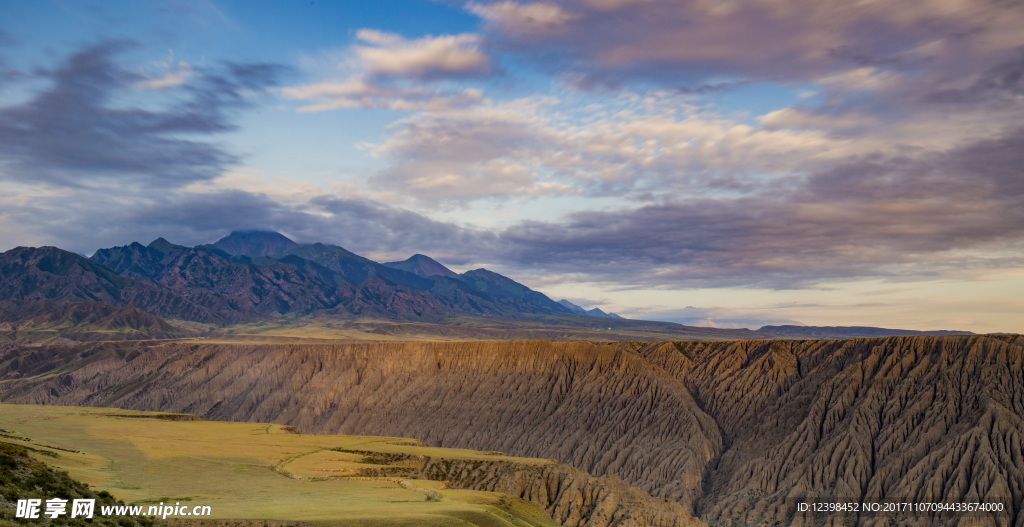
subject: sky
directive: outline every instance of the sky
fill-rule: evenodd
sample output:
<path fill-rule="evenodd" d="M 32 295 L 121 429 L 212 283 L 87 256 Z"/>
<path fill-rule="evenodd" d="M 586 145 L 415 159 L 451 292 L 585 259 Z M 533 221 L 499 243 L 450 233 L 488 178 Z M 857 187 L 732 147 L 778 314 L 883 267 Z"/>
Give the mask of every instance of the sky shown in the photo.
<path fill-rule="evenodd" d="M 459 272 L 484 266 L 552 296 L 632 317 L 727 328 L 786 323 L 1024 333 L 1024 4 L 999 0 L 554 0 L 128 1 L 0 0 L 0 248 L 52 245 L 87 255 L 100 248 L 164 238 L 187 245 L 212 242 L 237 229 L 273 229 L 299 242 L 329 242 L 382 262 L 425 253 Z"/>

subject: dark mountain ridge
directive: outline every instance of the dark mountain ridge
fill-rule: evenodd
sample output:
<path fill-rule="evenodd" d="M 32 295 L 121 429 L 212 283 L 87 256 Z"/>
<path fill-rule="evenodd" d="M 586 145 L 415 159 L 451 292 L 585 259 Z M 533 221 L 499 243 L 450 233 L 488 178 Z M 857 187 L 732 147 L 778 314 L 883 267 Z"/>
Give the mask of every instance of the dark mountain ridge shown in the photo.
<path fill-rule="evenodd" d="M 622 319 L 597 308 L 586 310 L 566 300 L 558 302 L 514 280 L 483 268 L 457 274 L 426 255 L 417 254 L 404 261 L 381 264 L 335 245 L 319 243 L 300 245 L 275 232 L 248 231 L 232 233 L 213 244 L 186 247 L 159 238 L 146 245 L 136 242 L 123 246 L 99 249 L 89 259 L 54 247 L 31 248 L 21 247 L 0 254 L 0 301 L 53 300 L 60 302 L 103 302 L 115 306 L 132 304 L 159 317 L 217 325 L 230 325 L 277 317 L 314 315 L 440 324 L 463 316 L 523 320 L 533 317 L 556 317 L 547 324 L 562 324 L 576 316 L 581 320 L 608 319 Z M 833 338 L 931 334 L 963 334 L 967 332 L 926 332 L 857 327 L 814 328 L 801 326 L 766 326 L 754 333 L 765 338 Z"/>
<path fill-rule="evenodd" d="M 171 291 L 119 274 L 108 268 L 76 254 L 53 247 L 32 248 L 19 247 L 0 254 L 0 301 L 29 300 L 55 300 L 61 302 L 103 302 L 113 305 L 133 304 L 157 316 L 211 323 L 224 322 L 223 318 L 214 313 L 204 305 L 195 303 Z"/>
<path fill-rule="evenodd" d="M 136 242 L 123 246 L 99 249 L 89 259 L 55 248 L 19 248 L 0 255 L 0 300 L 55 300 L 61 302 L 95 301 L 118 305 L 131 303 L 162 317 L 216 324 L 232 324 L 270 316 L 321 313 L 342 316 L 437 322 L 462 315 L 516 318 L 525 315 L 572 315 L 571 311 L 538 292 L 501 275 L 482 268 L 458 275 L 426 255 L 416 255 L 405 261 L 384 265 L 337 246 L 319 243 L 299 245 L 278 233 L 259 231 L 235 232 L 212 244 L 188 247 L 159 238 L 147 245 Z"/>

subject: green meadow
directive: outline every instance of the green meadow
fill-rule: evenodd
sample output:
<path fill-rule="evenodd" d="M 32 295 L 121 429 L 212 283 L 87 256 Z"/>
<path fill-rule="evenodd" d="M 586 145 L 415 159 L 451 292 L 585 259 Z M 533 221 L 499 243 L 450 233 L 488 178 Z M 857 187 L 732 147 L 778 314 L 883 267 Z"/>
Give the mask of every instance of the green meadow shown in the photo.
<path fill-rule="evenodd" d="M 298 434 L 289 427 L 274 424 L 240 423 L 188 420 L 191 416 L 128 411 L 119 409 L 0 404 L 0 441 L 24 446 L 36 458 L 69 473 L 72 477 L 132 504 L 210 505 L 213 518 L 297 520 L 319 525 L 392 526 L 396 525 L 525 527 L 556 525 L 538 505 L 500 494 L 445 488 L 443 482 L 412 479 L 426 457 L 431 458 L 548 463 L 544 460 L 508 457 L 499 453 L 425 447 L 412 439 Z"/>

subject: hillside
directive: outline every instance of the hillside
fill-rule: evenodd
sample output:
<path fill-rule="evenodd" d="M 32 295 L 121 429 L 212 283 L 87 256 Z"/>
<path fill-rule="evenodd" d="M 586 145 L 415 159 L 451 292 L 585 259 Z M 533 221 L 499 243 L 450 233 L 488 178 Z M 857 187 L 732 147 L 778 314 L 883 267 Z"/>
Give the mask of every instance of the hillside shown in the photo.
<path fill-rule="evenodd" d="M 212 419 L 284 422 L 311 433 L 358 433 L 414 437 L 433 445 L 503 451 L 513 455 L 552 458 L 597 476 L 614 476 L 657 497 L 672 500 L 711 525 L 803 522 L 794 509 L 797 498 L 831 496 L 843 499 L 904 498 L 922 501 L 999 500 L 1009 508 L 1006 513 L 976 517 L 1000 525 L 1024 525 L 1024 452 L 1024 336 L 920 336 L 849 340 L 640 343 L 534 342 L 392 343 L 335 345 L 89 344 L 12 350 L 0 364 L 2 401 L 103 406 L 190 412 Z M 855 525 L 888 520 L 905 525 L 956 524 L 960 517 L 935 513 L 922 516 L 848 517 Z"/>
<path fill-rule="evenodd" d="M 78 255 L 53 247 L 32 248 L 28 247 L 19 247 L 0 254 L 0 301 L 30 301 L 53 300 L 63 303 L 88 302 L 103 302 L 113 305 L 133 304 L 150 313 L 158 316 L 203 322 L 225 322 L 224 318 L 215 313 L 208 307 L 209 301 L 195 302 L 175 293 L 130 277 L 120 275 L 108 268 Z"/>
<path fill-rule="evenodd" d="M 103 302 L 85 302 L 63 303 L 51 300 L 0 302 L 0 341 L 31 342 L 54 340 L 58 339 L 72 341 L 173 339 L 194 336 L 194 332 L 172 325 L 132 304 L 116 306 Z"/>
<path fill-rule="evenodd" d="M 68 474 L 30 457 L 29 452 L 40 454 L 45 452 L 44 457 L 55 458 L 60 455 L 57 450 L 37 447 L 23 438 L 11 434 L 0 428 L 0 466 L 3 470 L 0 480 L 0 526 L 6 527 L 24 524 L 28 520 L 15 518 L 17 511 L 16 504 L 19 499 L 36 499 L 43 500 L 59 498 L 72 502 L 76 499 L 95 499 L 95 511 L 101 511 L 103 506 L 125 505 L 123 501 L 118 501 L 106 491 L 95 491 L 86 484 L 71 478 Z M 167 527 L 164 523 L 145 517 L 136 518 L 127 516 L 115 518 L 94 514 L 88 525 L 111 527 Z M 44 518 L 47 525 L 83 525 L 82 521 L 64 517 L 48 520 Z"/>

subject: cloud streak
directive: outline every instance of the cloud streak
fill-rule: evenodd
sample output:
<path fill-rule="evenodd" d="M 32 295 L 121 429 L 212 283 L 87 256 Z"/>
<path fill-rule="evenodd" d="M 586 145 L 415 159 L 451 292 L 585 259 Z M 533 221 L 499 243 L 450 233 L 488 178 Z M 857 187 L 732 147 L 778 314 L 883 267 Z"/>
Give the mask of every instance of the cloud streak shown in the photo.
<path fill-rule="evenodd" d="M 0 108 L 0 178 L 24 184 L 43 184 L 73 187 L 91 187 L 107 185 L 142 185 L 171 188 L 217 177 L 238 158 L 214 144 L 185 137 L 208 135 L 233 130 L 230 112 L 247 105 L 245 91 L 259 91 L 275 82 L 280 69 L 272 65 L 228 64 L 220 71 L 206 71 L 181 84 L 172 94 L 176 97 L 161 109 L 128 108 L 113 103 L 118 98 L 139 95 L 136 85 L 146 80 L 118 66 L 113 57 L 135 45 L 126 42 L 108 41 L 77 51 L 56 69 L 36 72 L 52 84 L 24 103 Z"/>
<path fill-rule="evenodd" d="M 409 40 L 398 35 L 364 28 L 357 33 L 357 38 L 366 44 L 354 47 L 355 52 L 365 64 L 370 75 L 377 77 L 394 77 L 420 81 L 488 75 L 491 69 L 490 59 L 480 48 L 480 36 L 470 34 L 446 35 Z"/>
<path fill-rule="evenodd" d="M 350 51 L 354 58 L 354 71 L 341 79 L 288 87 L 280 92 L 288 99 L 313 102 L 297 109 L 304 113 L 357 108 L 382 108 L 400 111 L 436 111 L 467 106 L 480 102 L 484 94 L 478 89 L 444 89 L 427 86 L 433 82 L 485 77 L 495 72 L 490 57 L 482 50 L 480 36 L 469 34 L 430 36 L 411 40 L 396 34 L 363 28 L 355 36 L 362 43 L 352 46 Z"/>

